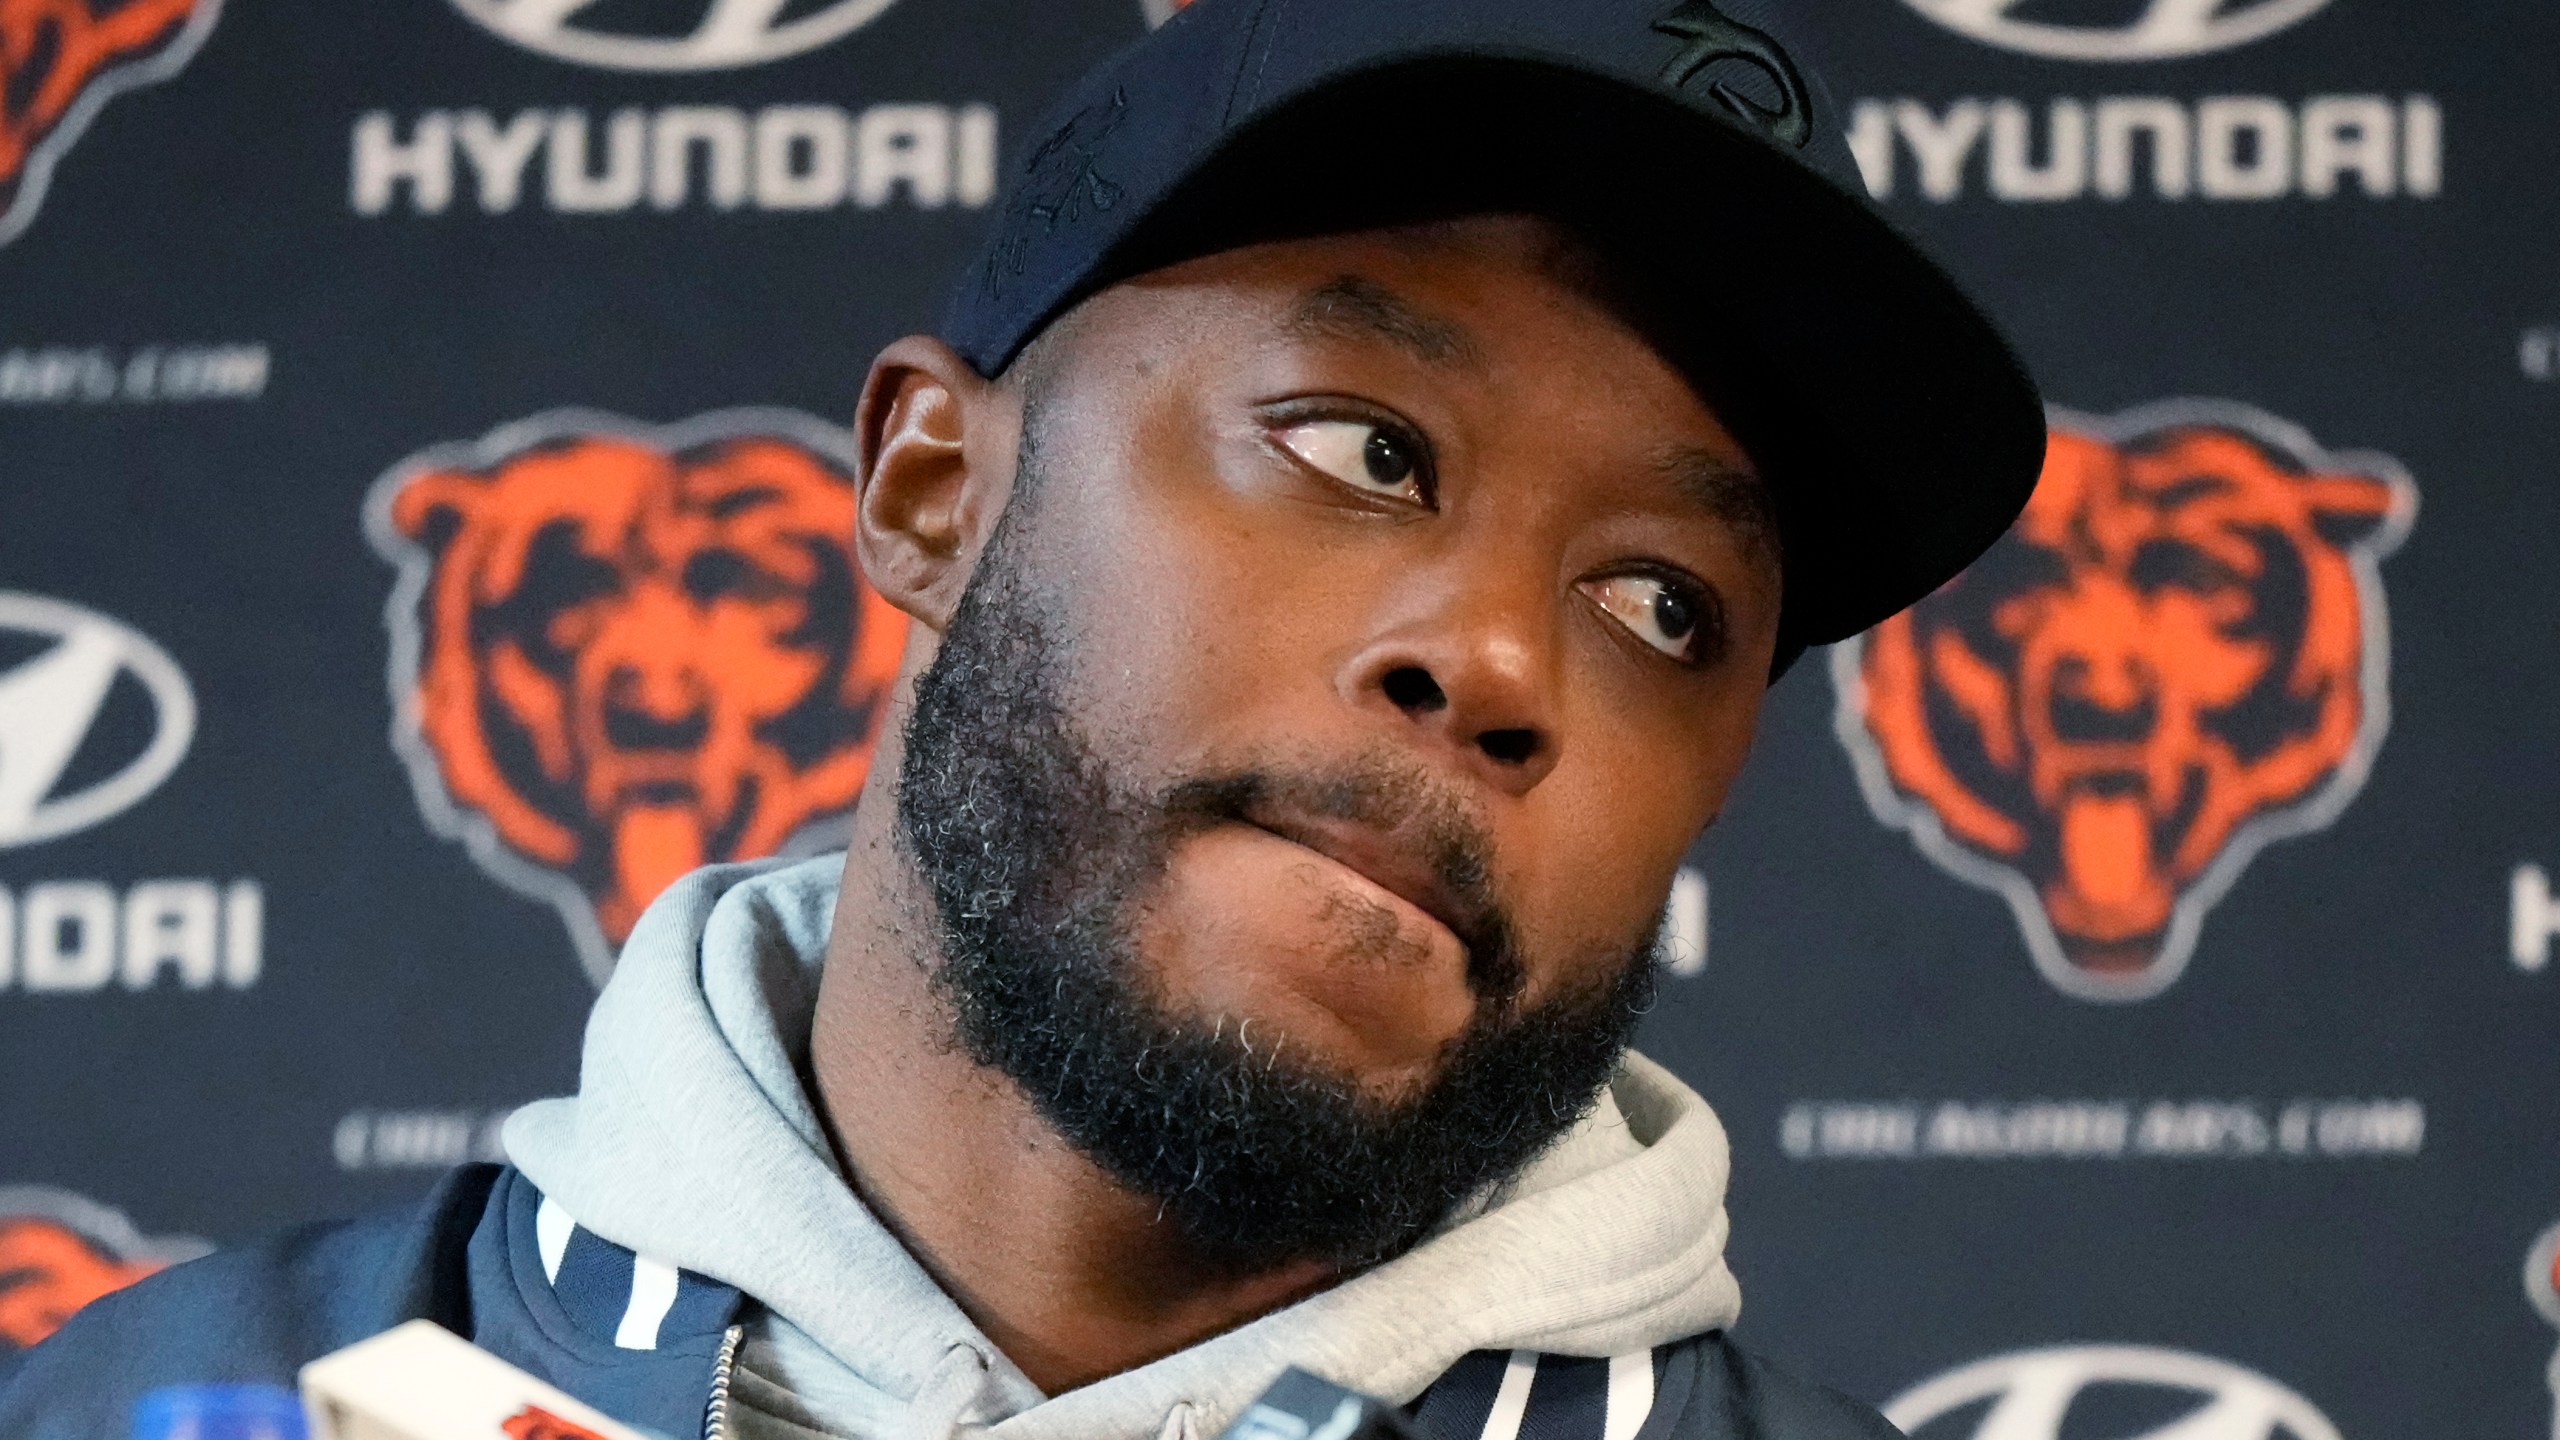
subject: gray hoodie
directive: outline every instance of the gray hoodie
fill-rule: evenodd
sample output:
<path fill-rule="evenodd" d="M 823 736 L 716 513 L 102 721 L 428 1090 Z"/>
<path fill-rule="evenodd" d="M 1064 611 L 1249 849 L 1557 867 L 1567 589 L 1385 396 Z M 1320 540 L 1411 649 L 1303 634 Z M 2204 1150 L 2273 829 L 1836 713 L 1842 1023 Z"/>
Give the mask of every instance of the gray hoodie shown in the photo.
<path fill-rule="evenodd" d="M 1729 1325 L 1739 1309 L 1738 1287 L 1724 1262 L 1727 1141 L 1708 1105 L 1667 1071 L 1632 1053 L 1595 1113 L 1488 1202 L 1471 1208 L 1407 1254 L 1321 1293 L 1164 1358 L 1055 1397 L 1044 1395 L 1002 1355 L 846 1185 L 801 1079 L 842 856 L 800 862 L 714 868 L 674 886 L 642 919 L 588 1022 L 579 1094 L 526 1107 L 504 1131 L 511 1160 L 574 1222 L 645 1257 L 729 1283 L 759 1302 L 733 1389 L 733 1421 L 742 1437 L 988 1437 L 992 1440 L 1202 1440 L 1219 1432 L 1289 1363 L 1403 1403 L 1473 1350 L 1515 1350 L 1614 1358 Z"/>

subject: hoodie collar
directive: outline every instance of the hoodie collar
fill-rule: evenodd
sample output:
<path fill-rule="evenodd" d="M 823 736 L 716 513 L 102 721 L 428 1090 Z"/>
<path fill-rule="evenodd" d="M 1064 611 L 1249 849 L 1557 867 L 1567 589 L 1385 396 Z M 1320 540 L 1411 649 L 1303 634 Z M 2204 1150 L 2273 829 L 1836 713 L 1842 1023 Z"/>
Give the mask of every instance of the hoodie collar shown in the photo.
<path fill-rule="evenodd" d="M 1728 1326 L 1739 1309 L 1738 1289 L 1724 1262 L 1727 1142 L 1711 1110 L 1670 1073 L 1633 1053 L 1596 1112 L 1531 1166 L 1502 1196 L 1388 1264 L 1189 1349 L 1055 1398 L 1045 1397 L 976 1327 L 846 1185 L 801 1078 L 842 856 L 800 862 L 711 867 L 671 887 L 642 918 L 588 1023 L 578 1095 L 525 1107 L 506 1127 L 508 1154 L 537 1187 L 597 1237 L 736 1288 L 791 1323 L 867 1384 L 914 1404 L 941 1387 L 956 1347 L 985 1366 L 974 1407 L 1007 1440 L 1155 1433 L 1180 1406 L 1194 1431 L 1213 1435 L 1291 1362 L 1395 1401 L 1410 1400 L 1470 1350 L 1520 1350 L 1609 1357 Z"/>

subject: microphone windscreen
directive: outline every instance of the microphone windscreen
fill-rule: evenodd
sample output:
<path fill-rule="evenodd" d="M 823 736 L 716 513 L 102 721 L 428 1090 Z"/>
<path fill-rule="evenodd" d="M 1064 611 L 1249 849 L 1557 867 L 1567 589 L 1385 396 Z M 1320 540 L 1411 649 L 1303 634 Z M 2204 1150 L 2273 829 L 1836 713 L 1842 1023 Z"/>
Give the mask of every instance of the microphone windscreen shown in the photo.
<path fill-rule="evenodd" d="M 638 1432 L 426 1320 L 414 1320 L 306 1365 L 299 1374 L 311 1440 L 645 1440 Z"/>

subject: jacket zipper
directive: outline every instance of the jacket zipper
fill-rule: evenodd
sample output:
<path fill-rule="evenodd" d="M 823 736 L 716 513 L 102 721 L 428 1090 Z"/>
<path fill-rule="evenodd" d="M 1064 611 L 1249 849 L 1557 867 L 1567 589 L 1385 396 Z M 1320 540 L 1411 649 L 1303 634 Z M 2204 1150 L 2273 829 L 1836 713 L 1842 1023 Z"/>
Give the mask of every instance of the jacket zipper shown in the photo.
<path fill-rule="evenodd" d="M 743 1342 L 744 1325 L 731 1325 L 726 1330 L 714 1364 L 711 1388 L 703 1423 L 703 1440 L 729 1440 L 728 1420 L 729 1394 L 738 1353 Z"/>

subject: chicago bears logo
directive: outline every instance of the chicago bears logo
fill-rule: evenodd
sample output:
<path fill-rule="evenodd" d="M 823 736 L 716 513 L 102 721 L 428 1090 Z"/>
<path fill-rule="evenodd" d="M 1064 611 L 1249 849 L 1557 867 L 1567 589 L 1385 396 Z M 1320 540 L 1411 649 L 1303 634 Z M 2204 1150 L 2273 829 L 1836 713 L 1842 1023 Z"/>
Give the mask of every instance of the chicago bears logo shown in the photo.
<path fill-rule="evenodd" d="M 173 1239 L 147 1240 L 119 1213 L 74 1194 L 42 1187 L 0 1187 L 0 1355 L 37 1345 L 87 1304 L 172 1264 L 207 1252 L 200 1242 Z"/>
<path fill-rule="evenodd" d="M 556 412 L 505 427 L 475 443 L 430 450 L 397 466 L 375 485 L 366 512 L 372 542 L 401 572 L 388 608 L 395 740 L 430 825 L 457 839 L 501 882 L 556 905 L 599 982 L 643 909 L 671 881 L 701 864 L 817 848 L 859 794 L 903 646 L 905 619 L 865 585 L 855 566 L 851 436 L 796 412 L 742 409 L 657 428 L 598 413 Z"/>
<path fill-rule="evenodd" d="M 2375 454 L 2328 455 L 2299 428 L 2239 405 L 2187 400 L 2098 421 L 2056 411 L 2046 466 L 2032 501 L 2009 534 L 1960 578 L 1833 655 L 1838 727 L 1874 811 L 1952 873 L 2007 897 L 2041 973 L 2066 993 L 2086 1000 L 2141 1000 L 2170 986 L 2189 960 L 2205 915 L 2265 843 L 2326 826 L 2358 790 L 2387 727 L 2388 639 L 2379 561 L 2403 539 L 2415 514 L 2416 490 L 2397 463 Z"/>
<path fill-rule="evenodd" d="M 0 0 L 0 245 L 9 242 L 32 222 L 55 164 L 99 110 L 117 93 L 169 77 L 185 65 L 210 31 L 221 0 Z"/>

